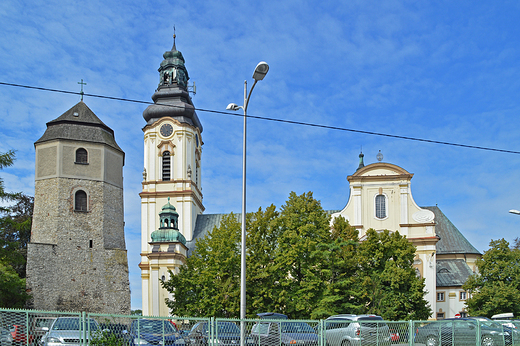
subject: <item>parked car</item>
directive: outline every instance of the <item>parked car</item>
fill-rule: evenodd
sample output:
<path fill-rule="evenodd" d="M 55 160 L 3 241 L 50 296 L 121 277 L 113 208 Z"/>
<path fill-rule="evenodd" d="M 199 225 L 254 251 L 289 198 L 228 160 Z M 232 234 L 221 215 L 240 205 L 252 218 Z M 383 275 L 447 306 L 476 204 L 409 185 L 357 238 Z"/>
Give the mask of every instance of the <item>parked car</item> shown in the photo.
<path fill-rule="evenodd" d="M 31 325 L 31 329 L 30 331 L 33 337 L 33 344 L 36 345 L 40 342 L 41 339 L 47 332 L 56 318 L 57 317 L 43 316 L 36 316 L 32 318 Z M 46 330 L 43 329 L 46 328 Z"/>
<path fill-rule="evenodd" d="M 415 336 L 415 342 L 426 344 L 426 346 L 434 346 L 469 345 L 473 346 L 477 344 L 477 331 L 478 333 L 477 319 L 473 318 L 451 318 L 429 323 L 421 327 L 417 328 Z M 511 335 L 495 323 L 484 320 L 480 324 L 480 338 L 482 346 L 492 346 L 511 345 Z"/>
<path fill-rule="evenodd" d="M 53 322 L 50 328 L 45 327 L 41 328 L 48 331 L 39 342 L 44 346 L 63 346 L 63 344 L 67 344 L 67 346 L 81 345 L 83 338 L 89 339 L 91 334 L 97 332 L 99 328 L 98 323 L 93 319 L 88 319 L 84 330 L 79 317 L 58 317 Z"/>
<path fill-rule="evenodd" d="M 213 344 L 224 345 L 240 345 L 240 329 L 235 323 L 231 322 L 217 322 L 216 327 Z M 191 346 L 204 346 L 208 345 L 209 333 L 208 322 L 197 322 L 192 328 L 188 335 L 188 339 Z"/>
<path fill-rule="evenodd" d="M 285 321 L 288 317 L 282 314 L 270 315 L 275 320 L 281 320 L 279 321 L 268 320 L 271 318 L 263 312 L 262 314 L 256 314 L 262 319 L 253 326 L 247 341 L 248 345 L 277 346 L 287 346 L 296 344 L 304 346 L 314 346 L 318 345 L 318 335 L 315 330 L 308 323 L 299 321 Z"/>
<path fill-rule="evenodd" d="M 331 346 L 351 346 L 380 345 L 390 345 L 392 338 L 387 324 L 383 321 L 382 317 L 375 315 L 363 315 L 343 314 L 329 317 L 325 321 L 325 332 L 327 343 Z M 395 337 L 400 338 L 397 334 Z"/>
<path fill-rule="evenodd" d="M 137 345 L 145 345 L 149 344 L 154 345 L 160 345 L 165 346 L 169 345 L 184 346 L 186 343 L 183 337 L 169 320 L 153 319 L 137 319 L 132 321 L 128 334 L 129 344 L 130 346 Z"/>

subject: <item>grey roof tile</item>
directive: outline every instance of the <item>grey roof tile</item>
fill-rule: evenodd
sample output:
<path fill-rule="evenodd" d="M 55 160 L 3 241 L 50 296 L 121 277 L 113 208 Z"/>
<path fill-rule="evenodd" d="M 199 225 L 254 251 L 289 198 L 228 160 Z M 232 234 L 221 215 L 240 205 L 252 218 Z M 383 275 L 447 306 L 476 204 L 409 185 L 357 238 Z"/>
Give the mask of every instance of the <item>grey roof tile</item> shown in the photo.
<path fill-rule="evenodd" d="M 96 116 L 84 102 L 81 101 L 57 118 L 47 123 L 47 128 L 42 137 L 35 142 L 35 144 L 41 143 L 57 139 L 64 140 L 74 140 L 98 143 L 105 144 L 117 150 L 122 152 L 122 150 L 117 144 L 114 137 L 114 132 Z"/>
<path fill-rule="evenodd" d="M 430 210 L 434 213 L 436 222 L 435 231 L 440 238 L 439 242 L 437 244 L 437 254 L 481 254 L 464 236 L 457 228 L 444 214 L 437 206 L 432 206 L 428 207 L 421 207 L 421 208 Z"/>
<path fill-rule="evenodd" d="M 473 274 L 472 270 L 470 268 L 463 259 L 450 259 L 446 260 L 437 260 L 436 263 L 437 274 L 436 277 L 436 286 L 438 287 L 461 286 L 465 283 L 468 277 Z"/>

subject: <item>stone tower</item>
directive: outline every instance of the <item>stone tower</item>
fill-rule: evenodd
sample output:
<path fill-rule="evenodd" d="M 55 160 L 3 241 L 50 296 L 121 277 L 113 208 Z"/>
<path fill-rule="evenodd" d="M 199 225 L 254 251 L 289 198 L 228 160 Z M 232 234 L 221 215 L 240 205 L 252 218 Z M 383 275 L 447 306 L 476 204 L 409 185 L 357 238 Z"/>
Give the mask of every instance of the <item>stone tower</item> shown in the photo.
<path fill-rule="evenodd" d="M 127 257 L 124 234 L 123 177 L 124 153 L 115 141 L 113 130 L 107 126 L 81 101 L 58 118 L 47 123 L 47 129 L 44 134 L 35 144 L 36 158 L 34 211 L 31 238 L 28 248 L 27 273 L 27 287 L 33 298 L 29 307 L 40 310 L 79 311 L 120 314 L 130 314 L 130 294 Z"/>
<path fill-rule="evenodd" d="M 203 212 L 201 185 L 201 161 L 202 141 L 201 137 L 202 127 L 197 115 L 187 88 L 189 79 L 182 53 L 176 49 L 175 40 L 172 49 L 163 54 L 164 59 L 159 68 L 159 85 L 152 97 L 154 104 L 149 106 L 143 113 L 146 124 L 143 129 L 144 133 L 144 166 L 141 199 L 141 261 L 140 265 L 142 281 L 142 309 L 144 315 L 168 316 L 169 312 L 163 298 L 168 298 L 168 292 L 161 287 L 160 278 L 168 279 L 168 269 L 175 273 L 185 260 L 167 262 L 158 259 L 164 248 L 158 249 L 152 241 L 152 233 L 158 229 L 161 222 L 160 217 L 161 208 L 171 199 L 171 204 L 178 213 L 178 231 L 188 241 L 192 240 L 197 216 Z M 182 246 L 176 248 L 181 259 L 185 254 L 181 250 Z"/>

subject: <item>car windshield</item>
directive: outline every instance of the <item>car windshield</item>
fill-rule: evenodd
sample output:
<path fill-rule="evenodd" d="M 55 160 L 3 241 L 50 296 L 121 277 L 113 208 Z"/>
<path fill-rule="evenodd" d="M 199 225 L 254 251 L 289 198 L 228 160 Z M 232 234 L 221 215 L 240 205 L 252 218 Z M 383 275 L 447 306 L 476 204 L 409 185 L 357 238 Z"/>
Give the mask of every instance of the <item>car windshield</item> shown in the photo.
<path fill-rule="evenodd" d="M 80 330 L 80 323 L 79 318 L 58 318 L 55 322 L 52 328 L 54 330 Z M 86 326 L 86 328 L 92 331 L 98 330 L 97 329 L 97 325 L 95 321 L 93 320 L 88 320 L 89 326 Z"/>
<path fill-rule="evenodd" d="M 153 334 L 151 333 L 175 333 L 172 325 L 169 321 L 159 320 L 140 320 L 136 322 L 135 327 L 139 329 L 140 332 Z"/>
<path fill-rule="evenodd" d="M 282 333 L 315 333 L 315 330 L 308 324 L 304 322 L 294 322 L 290 323 L 286 322 L 282 322 L 281 325 L 281 329 Z"/>
<path fill-rule="evenodd" d="M 217 323 L 217 333 L 225 333 L 236 334 L 240 334 L 240 330 L 237 325 L 231 322 L 219 322 L 221 323 Z"/>

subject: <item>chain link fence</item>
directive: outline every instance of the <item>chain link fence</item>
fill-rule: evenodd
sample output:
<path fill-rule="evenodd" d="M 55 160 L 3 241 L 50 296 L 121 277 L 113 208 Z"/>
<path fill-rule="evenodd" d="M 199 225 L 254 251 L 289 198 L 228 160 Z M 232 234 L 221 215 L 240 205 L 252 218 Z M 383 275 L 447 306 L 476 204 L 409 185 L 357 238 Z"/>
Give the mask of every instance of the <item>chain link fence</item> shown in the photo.
<path fill-rule="evenodd" d="M 396 345 L 441 346 L 520 346 L 520 321 L 493 321 L 474 319 L 457 319 L 434 321 L 386 321 L 370 318 L 331 318 L 324 320 L 292 320 L 267 316 L 257 319 L 237 319 L 174 317 L 154 317 L 81 313 L 72 313 L 24 310 L 0 309 L 0 346 L 206 346 L 392 346 Z"/>

